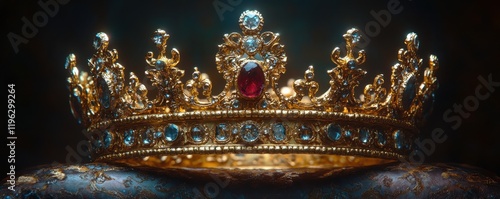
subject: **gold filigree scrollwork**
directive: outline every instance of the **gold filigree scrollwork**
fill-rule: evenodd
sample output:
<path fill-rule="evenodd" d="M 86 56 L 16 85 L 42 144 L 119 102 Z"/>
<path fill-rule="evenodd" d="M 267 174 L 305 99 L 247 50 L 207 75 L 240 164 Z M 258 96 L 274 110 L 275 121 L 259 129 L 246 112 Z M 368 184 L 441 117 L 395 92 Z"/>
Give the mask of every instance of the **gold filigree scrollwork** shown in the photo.
<path fill-rule="evenodd" d="M 308 70 L 306 70 L 304 75 L 304 79 L 299 79 L 294 81 L 293 88 L 295 92 L 294 96 L 291 98 L 293 98 L 292 103 L 293 107 L 303 107 L 307 105 L 304 105 L 306 104 L 300 102 L 304 100 L 304 96 L 307 96 L 310 102 L 305 103 L 311 105 L 315 105 L 317 101 L 316 96 L 316 94 L 319 88 L 319 84 L 315 81 L 313 80 L 314 78 L 314 70 L 313 66 L 309 66 Z"/>
<path fill-rule="evenodd" d="M 148 105 L 147 94 L 148 91 L 144 84 L 140 83 L 139 78 L 132 72 L 130 72 L 129 83 L 129 84 L 126 90 L 127 90 L 127 95 L 125 95 L 125 100 L 128 104 L 129 108 L 133 109 L 134 110 L 142 110 L 146 109 Z"/>
<path fill-rule="evenodd" d="M 331 107 L 336 111 L 352 111 L 351 109 L 359 107 L 359 100 L 355 97 L 354 90 L 359 84 L 359 80 L 366 74 L 366 71 L 356 67 L 364 63 L 366 59 L 366 54 L 364 50 L 360 50 L 357 57 L 354 57 L 354 49 L 360 41 L 361 36 L 358 30 L 353 28 L 349 30 L 343 36 L 346 42 L 346 54 L 344 57 L 340 57 L 341 52 L 340 48 L 337 47 L 332 51 L 331 60 L 338 66 L 327 72 L 331 78 L 330 83 L 330 88 L 321 99 L 324 101 L 324 106 Z"/>
<path fill-rule="evenodd" d="M 387 93 L 386 89 L 381 86 L 385 83 L 384 82 L 383 74 L 379 74 L 374 78 L 374 82 L 371 84 L 366 85 L 364 89 L 364 101 L 363 105 L 365 109 L 372 110 L 377 110 L 381 107 L 380 106 L 385 100 Z"/>
<path fill-rule="evenodd" d="M 182 88 L 183 86 L 180 78 L 184 76 L 184 71 L 176 67 L 180 60 L 180 54 L 178 50 L 174 48 L 171 51 L 171 58 L 166 58 L 166 49 L 169 36 L 164 30 L 159 29 L 154 32 L 152 39 L 159 51 L 159 55 L 155 59 L 152 51 L 148 52 L 146 56 L 146 62 L 153 68 L 146 71 L 146 75 L 151 81 L 153 86 L 158 87 L 158 94 L 154 102 L 157 107 L 162 107 L 165 105 L 170 109 L 177 110 L 181 109 L 182 93 Z"/>
<path fill-rule="evenodd" d="M 71 111 L 73 115 L 77 120 L 79 124 L 88 125 L 92 120 L 97 119 L 92 117 L 97 113 L 98 109 L 98 105 L 94 106 L 91 104 L 89 104 L 89 101 L 94 98 L 91 88 L 93 88 L 93 82 L 91 77 L 89 77 L 87 72 L 80 72 L 76 65 L 76 56 L 73 54 L 71 54 L 66 57 L 65 69 L 67 69 L 70 75 L 67 81 L 69 83 L 68 87 L 70 91 L 69 99 Z"/>
<path fill-rule="evenodd" d="M 200 73 L 200 72 L 197 67 L 194 67 L 194 71 L 192 75 L 192 79 L 188 80 L 186 83 L 185 88 L 189 93 L 188 100 L 191 105 L 209 105 L 213 103 L 212 100 L 212 84 L 207 75 Z M 197 91 L 201 89 L 202 91 L 202 95 L 206 98 L 202 101 L 201 102 L 198 96 L 199 96 L 199 91 Z"/>
<path fill-rule="evenodd" d="M 229 106 L 230 101 L 228 98 L 234 85 L 235 78 L 237 73 L 238 66 L 241 61 L 240 57 L 244 54 L 240 47 L 241 40 L 242 36 L 238 33 L 234 32 L 230 34 L 224 34 L 223 39 L 224 43 L 219 45 L 218 44 L 219 50 L 216 56 L 216 64 L 218 72 L 222 74 L 226 82 L 223 90 L 220 94 L 215 97 L 215 103 L 219 104 L 223 102 L 225 106 Z"/>
<path fill-rule="evenodd" d="M 266 97 L 269 101 L 270 107 L 276 107 L 285 108 L 287 99 L 280 91 L 278 84 L 281 75 L 285 73 L 286 71 L 287 56 L 284 50 L 284 45 L 279 43 L 280 39 L 280 34 L 268 31 L 261 34 L 261 37 L 264 42 L 262 51 L 264 56 L 263 58 L 265 63 L 268 67 L 268 77 L 270 81 L 269 84 L 276 97 L 272 96 L 267 93 Z"/>

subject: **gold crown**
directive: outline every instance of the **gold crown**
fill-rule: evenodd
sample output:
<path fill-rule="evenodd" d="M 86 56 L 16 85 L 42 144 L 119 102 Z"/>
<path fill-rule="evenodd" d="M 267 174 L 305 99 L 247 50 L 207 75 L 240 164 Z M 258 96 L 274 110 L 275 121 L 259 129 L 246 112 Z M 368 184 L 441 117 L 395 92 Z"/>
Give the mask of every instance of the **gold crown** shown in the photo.
<path fill-rule="evenodd" d="M 343 36 L 346 43 L 346 53 L 342 58 L 340 48 L 335 48 L 331 54 L 331 60 L 337 65 L 327 72 L 331 78 L 327 92 L 317 96 L 319 85 L 314 79 L 315 70 L 313 66 L 308 66 L 303 79 L 297 79 L 288 87 L 280 88 L 277 82 L 286 70 L 287 57 L 278 33 L 261 32 L 265 20 L 258 11 L 245 11 L 238 20 L 242 33 L 225 34 L 215 59 L 218 72 L 224 77 L 225 85 L 219 94 L 213 95 L 212 81 L 195 67 L 191 79 L 185 82 L 181 81 L 185 71 L 175 66 L 180 62 L 180 53 L 175 48 L 171 50 L 171 58 L 167 58 L 167 41 L 170 35 L 159 29 L 155 31 L 152 39 L 160 53 L 155 57 L 153 52 L 147 52 L 146 61 L 151 68 L 144 71 L 157 93 L 155 99 L 148 99 L 148 89 L 132 71 L 127 84 L 123 66 L 117 62 L 118 56 L 117 50 L 108 50 L 109 39 L 105 33 L 98 33 L 94 41 L 95 53 L 88 61 L 90 75 L 77 69 L 75 55 L 69 54 L 65 67 L 69 72 L 70 101 L 72 113 L 90 134 L 92 156 L 95 161 L 119 162 L 132 165 L 162 168 L 171 167 L 279 167 L 343 167 L 379 164 L 407 156 L 418 133 L 417 125 L 422 121 L 423 115 L 431 109 L 437 82 L 435 74 L 438 67 L 438 59 L 431 54 L 429 66 L 422 71 L 422 60 L 417 55 L 419 44 L 416 33 L 409 33 L 404 41 L 406 48 L 398 51 L 398 63 L 393 66 L 388 89 L 382 74 L 376 76 L 372 84 L 366 85 L 359 97 L 354 93 L 360 79 L 368 72 L 359 67 L 366 59 L 365 51 L 354 52 L 361 36 L 358 30 L 350 29 Z"/>

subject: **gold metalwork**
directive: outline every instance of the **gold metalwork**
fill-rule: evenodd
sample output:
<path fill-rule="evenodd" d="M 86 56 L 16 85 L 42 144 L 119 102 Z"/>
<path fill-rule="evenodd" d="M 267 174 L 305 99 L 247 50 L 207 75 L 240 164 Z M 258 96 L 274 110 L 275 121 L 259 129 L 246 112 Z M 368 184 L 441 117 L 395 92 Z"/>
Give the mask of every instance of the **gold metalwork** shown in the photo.
<path fill-rule="evenodd" d="M 365 50 L 354 52 L 361 36 L 357 29 L 350 29 L 343 36 L 346 43 L 346 54 L 342 58 L 340 48 L 335 48 L 331 54 L 331 60 L 337 65 L 327 72 L 331 78 L 329 88 L 324 94 L 317 95 L 319 85 L 314 79 L 315 68 L 310 65 L 304 73 L 304 79 L 297 79 L 290 84 L 289 93 L 282 93 L 277 81 L 286 71 L 287 58 L 279 34 L 268 31 L 261 33 L 264 19 L 258 11 L 245 11 L 238 20 L 242 33 L 225 34 L 215 57 L 216 68 L 226 82 L 222 91 L 216 95 L 212 95 L 212 82 L 208 76 L 195 67 L 190 79 L 184 83 L 181 79 L 185 72 L 177 66 L 180 61 L 180 53 L 175 48 L 171 50 L 171 58 L 167 58 L 167 41 L 170 36 L 163 29 L 155 31 L 152 39 L 160 53 L 155 59 L 153 51 L 146 54 L 146 63 L 151 67 L 144 72 L 158 92 L 154 99 L 148 99 L 148 89 L 134 73 L 130 73 L 128 83 L 125 82 L 124 67 L 117 62 L 118 54 L 116 50 L 108 50 L 109 38 L 105 33 L 98 33 L 94 42 L 96 52 L 89 61 L 90 75 L 77 69 L 75 55 L 70 54 L 67 59 L 66 67 L 70 74 L 68 79 L 72 112 L 90 133 L 93 157 L 97 161 L 114 161 L 138 166 L 167 167 L 243 167 L 247 168 L 316 167 L 346 167 L 378 164 L 406 157 L 412 148 L 412 141 L 418 134 L 417 125 L 422 119 L 427 107 L 433 100 L 433 93 L 437 86 L 436 72 L 438 68 L 437 58 L 431 54 L 429 67 L 422 73 L 422 60 L 416 55 L 419 45 L 416 33 L 409 33 L 405 41 L 406 49 L 401 49 L 398 54 L 399 63 L 393 66 L 388 89 L 385 83 L 383 74 L 376 75 L 372 84 L 366 85 L 360 98 L 355 92 L 360 80 L 368 73 L 360 67 L 366 60 Z M 253 79 L 242 72 L 250 62 L 261 80 Z M 251 96 L 239 83 L 250 81 L 252 91 Z"/>

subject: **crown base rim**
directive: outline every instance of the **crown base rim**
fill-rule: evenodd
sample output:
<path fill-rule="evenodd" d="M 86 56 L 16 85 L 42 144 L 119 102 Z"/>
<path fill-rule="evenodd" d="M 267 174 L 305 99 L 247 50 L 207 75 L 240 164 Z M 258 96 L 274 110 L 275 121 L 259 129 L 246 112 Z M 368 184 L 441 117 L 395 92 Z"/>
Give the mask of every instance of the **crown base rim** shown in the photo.
<path fill-rule="evenodd" d="M 138 167 L 167 168 L 228 168 L 251 169 L 273 169 L 296 168 L 342 168 L 368 166 L 389 163 L 404 159 L 404 155 L 393 152 L 379 150 L 360 148 L 339 147 L 307 146 L 294 145 L 290 146 L 275 147 L 271 146 L 223 147 L 206 147 L 201 150 L 188 147 L 177 147 L 173 148 L 136 150 L 127 151 L 107 154 L 96 157 L 94 161 L 99 162 L 105 162 L 120 163 Z"/>

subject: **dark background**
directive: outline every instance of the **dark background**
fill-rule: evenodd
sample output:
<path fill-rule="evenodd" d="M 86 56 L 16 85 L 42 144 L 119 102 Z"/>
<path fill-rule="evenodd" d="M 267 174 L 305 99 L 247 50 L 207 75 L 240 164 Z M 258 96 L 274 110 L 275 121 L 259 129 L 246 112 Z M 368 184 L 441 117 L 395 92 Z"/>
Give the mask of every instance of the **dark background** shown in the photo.
<path fill-rule="evenodd" d="M 6 84 L 16 83 L 16 172 L 29 167 L 56 162 L 65 163 L 68 156 L 82 156 L 82 129 L 70 113 L 66 83 L 68 73 L 64 68 L 65 56 L 75 52 L 80 70 L 89 71 L 86 62 L 94 52 L 92 44 L 95 33 L 103 31 L 110 36 L 110 48 L 116 48 L 120 54 L 119 62 L 126 67 L 126 75 L 132 70 L 148 85 L 143 72 L 146 67 L 144 56 L 147 51 L 157 52 L 150 38 L 157 28 L 165 29 L 171 36 L 168 42 L 168 49 L 177 48 L 181 54 L 180 67 L 190 75 L 194 66 L 198 66 L 202 72 L 210 73 L 213 83 L 223 81 L 215 69 L 215 55 L 224 33 L 240 31 L 237 21 L 243 10 L 258 9 L 265 18 L 264 29 L 281 33 L 281 43 L 286 45 L 288 60 L 287 70 L 282 79 L 303 77 L 303 73 L 311 63 L 316 69 L 316 78 L 320 83 L 320 91 L 325 92 L 329 79 L 325 71 L 335 66 L 330 60 L 330 54 L 333 48 L 344 44 L 342 34 L 352 26 L 366 32 L 365 25 L 375 19 L 369 12 L 386 10 L 389 0 L 377 1 L 251 1 L 247 0 L 187 1 L 72 1 L 59 7 L 58 11 L 27 43 L 19 45 L 19 52 L 15 53 L 7 38 L 9 31 L 21 35 L 22 16 L 31 21 L 34 14 L 43 10 L 35 1 L 8 1 L 0 2 L 2 18 L 2 57 L 1 62 L 4 87 L 3 93 L 7 93 Z M 498 39 L 500 27 L 500 14 L 489 2 L 458 3 L 399 0 L 404 11 L 392 16 L 388 25 L 382 28 L 377 36 L 370 38 L 370 42 L 365 48 L 368 60 L 362 67 L 369 73 L 362 85 L 371 82 L 376 74 L 384 72 L 387 82 L 390 75 L 390 67 L 397 62 L 397 52 L 403 45 L 406 34 L 412 31 L 418 33 L 421 43 L 419 53 L 427 65 L 430 53 L 439 56 L 440 66 L 438 77 L 440 82 L 434 112 L 429 121 L 421 130 L 422 136 L 427 139 L 434 128 L 442 128 L 448 138 L 443 144 L 436 144 L 435 152 L 425 158 L 426 162 L 458 163 L 481 167 L 500 175 L 500 130 L 499 113 L 500 87 L 485 100 L 479 102 L 479 107 L 455 130 L 442 118 L 445 111 L 453 108 L 454 104 L 463 104 L 465 97 L 475 94 L 475 88 L 479 85 L 478 76 L 487 77 L 490 73 L 494 80 L 500 81 Z M 220 18 L 213 2 L 223 3 L 229 7 Z M 3 140 L 1 161 L 6 163 L 7 158 L 5 138 Z M 68 163 L 75 163 L 79 160 L 72 157 Z"/>

